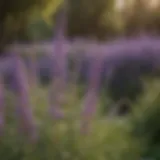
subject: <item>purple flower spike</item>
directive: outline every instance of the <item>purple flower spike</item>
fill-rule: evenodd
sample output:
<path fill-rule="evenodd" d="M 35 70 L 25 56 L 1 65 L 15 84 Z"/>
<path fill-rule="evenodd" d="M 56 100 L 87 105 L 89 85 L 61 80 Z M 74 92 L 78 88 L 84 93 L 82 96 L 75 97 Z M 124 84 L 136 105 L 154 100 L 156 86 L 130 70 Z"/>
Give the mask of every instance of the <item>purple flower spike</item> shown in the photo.
<path fill-rule="evenodd" d="M 37 84 L 38 79 L 37 76 L 37 69 L 36 71 L 37 66 L 36 55 L 34 54 L 30 54 L 29 57 L 29 63 L 30 61 L 29 68 L 29 73 L 30 71 L 29 76 L 30 78 L 31 76 L 30 83 L 32 86 L 36 86 Z"/>
<path fill-rule="evenodd" d="M 103 64 L 103 62 L 102 58 L 97 55 L 97 59 L 96 56 L 92 63 L 90 70 L 89 80 L 88 91 L 85 96 L 84 99 L 84 105 L 83 103 L 84 109 L 82 113 L 83 118 L 82 121 L 82 132 L 88 132 L 89 128 L 89 125 L 93 115 L 95 113 L 97 104 L 98 102 L 98 90 L 100 83 L 101 68 Z"/>
<path fill-rule="evenodd" d="M 17 114 L 19 119 L 20 127 L 24 133 L 26 133 L 30 136 L 31 140 L 36 139 L 37 137 L 36 132 L 36 128 L 32 113 L 30 106 L 29 97 L 29 92 L 28 94 L 29 86 L 27 82 L 26 71 L 23 63 L 22 62 L 21 58 L 17 55 L 15 54 L 14 58 L 15 66 L 15 71 L 14 78 L 16 86 L 16 91 L 17 109 Z"/>
<path fill-rule="evenodd" d="M 4 125 L 5 117 L 5 113 L 3 112 L 5 112 L 4 97 L 4 89 L 2 77 L 0 77 L 0 135 L 4 134 L 3 133 Z"/>
<path fill-rule="evenodd" d="M 49 96 L 50 98 L 50 111 L 53 117 L 56 118 L 56 119 L 64 116 L 62 112 L 61 110 L 60 112 L 61 103 L 64 103 L 65 96 L 64 94 L 66 86 L 67 68 L 67 51 L 63 49 L 63 44 L 65 44 L 65 31 L 67 23 L 66 10 L 67 12 L 67 5 L 66 1 L 65 1 L 56 16 L 56 21 L 55 34 L 56 32 L 55 39 L 55 44 L 54 53 L 52 54 L 52 58 L 54 66 L 54 73 L 53 82 L 51 90 L 54 90 L 52 91 L 51 91 Z"/>

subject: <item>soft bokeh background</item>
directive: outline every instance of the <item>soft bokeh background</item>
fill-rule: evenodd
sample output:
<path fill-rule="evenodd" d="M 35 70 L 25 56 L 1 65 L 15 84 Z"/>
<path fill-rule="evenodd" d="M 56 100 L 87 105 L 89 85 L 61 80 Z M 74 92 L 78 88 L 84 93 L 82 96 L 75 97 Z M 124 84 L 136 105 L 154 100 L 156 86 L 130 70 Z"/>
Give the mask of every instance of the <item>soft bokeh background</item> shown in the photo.
<path fill-rule="evenodd" d="M 18 54 L 28 66 L 25 78 L 21 74 L 26 70 L 17 70 L 15 74 L 20 75 L 18 83 L 19 89 L 14 90 L 13 86 L 9 84 L 13 77 L 9 76 L 5 80 L 2 73 L 2 81 L 0 87 L 0 157 L 3 160 L 107 160 L 132 160 L 151 159 L 160 160 L 160 155 L 159 151 L 160 147 L 160 122 L 160 97 L 159 93 L 160 89 L 159 72 L 155 72 L 153 77 L 151 70 L 149 76 L 145 77 L 140 81 L 136 79 L 134 73 L 130 70 L 124 74 L 130 73 L 129 84 L 120 79 L 121 72 L 113 78 L 119 82 L 117 86 L 110 84 L 111 88 L 109 90 L 103 85 L 100 94 L 95 96 L 100 98 L 96 102 L 93 94 L 91 106 L 97 104 L 97 108 L 93 117 L 87 115 L 90 119 L 90 125 L 89 132 L 85 133 L 81 132 L 81 123 L 86 117 L 82 115 L 83 101 L 87 95 L 85 93 L 88 84 L 83 81 L 83 76 L 78 84 L 74 84 L 77 74 L 71 72 L 65 92 L 65 101 L 62 97 L 55 105 L 59 106 L 59 101 L 62 103 L 61 108 L 65 114 L 65 118 L 55 119 L 50 116 L 49 103 L 49 92 L 50 88 L 54 91 L 52 99 L 55 100 L 54 95 L 61 90 L 61 86 L 63 82 L 59 85 L 51 85 L 50 80 L 52 70 L 46 69 L 52 67 L 52 61 L 45 56 L 54 53 L 57 44 L 56 40 L 58 31 L 56 24 L 56 16 L 63 1 L 59 0 L 0 0 L 0 65 L 1 72 L 12 72 L 17 69 L 12 67 L 12 59 Z M 91 48 L 101 44 L 106 45 L 115 40 L 131 39 L 152 36 L 159 39 L 160 35 L 160 0 L 108 0 L 68 0 L 68 10 L 66 17 L 69 24 L 64 27 L 66 40 L 62 42 L 64 46 L 64 50 L 69 53 L 69 69 L 74 72 L 74 63 L 78 64 L 80 62 L 74 60 L 74 56 L 83 59 L 83 49 L 86 47 Z M 26 115 L 19 107 L 18 116 L 16 110 L 18 98 L 21 100 L 18 105 L 21 106 L 23 101 L 25 104 L 23 108 L 25 111 L 28 101 L 26 98 L 30 99 L 30 105 L 33 113 L 37 128 L 36 127 L 37 138 L 31 136 L 31 139 L 22 132 L 17 129 Z M 122 116 L 110 114 L 110 109 L 117 108 L 115 104 L 124 93 L 129 100 L 133 95 L 136 99 L 131 100 L 131 111 L 126 115 Z M 34 130 L 32 125 L 27 128 L 28 123 L 23 122 L 22 127 L 26 133 Z M 36 61 L 40 67 L 40 77 L 35 76 L 35 67 Z M 25 80 L 29 81 L 29 89 L 25 85 Z M 3 124 L 3 115 L 4 109 L 6 120 Z M 120 86 L 127 86 L 125 91 Z M 17 68 L 21 68 L 17 60 Z M 127 41 L 121 45 L 127 45 Z M 30 115 L 28 121 L 32 119 Z M 56 57 L 57 61 L 61 58 Z M 83 74 L 89 74 L 88 71 Z M 19 112 L 22 117 L 20 119 Z M 2 127 L 5 130 L 1 131 Z"/>

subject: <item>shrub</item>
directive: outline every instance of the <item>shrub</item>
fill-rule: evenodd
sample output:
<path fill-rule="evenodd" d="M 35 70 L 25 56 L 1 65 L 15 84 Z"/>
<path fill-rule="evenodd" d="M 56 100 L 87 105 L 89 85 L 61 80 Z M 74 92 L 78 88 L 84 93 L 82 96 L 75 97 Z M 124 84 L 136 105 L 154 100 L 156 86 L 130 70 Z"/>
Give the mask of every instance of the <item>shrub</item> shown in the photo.
<path fill-rule="evenodd" d="M 159 85 L 159 81 L 155 80 L 157 81 L 150 82 L 150 84 L 145 90 L 145 96 L 143 97 L 142 98 L 135 108 L 135 111 L 132 118 L 132 124 L 133 128 L 132 133 L 133 136 L 139 139 L 139 140 L 143 145 L 143 149 L 142 156 L 145 157 L 155 159 L 159 159 L 160 157 L 159 151 L 160 147 L 160 136 L 159 138 L 160 130 L 159 120 L 160 114 L 160 104 Z"/>
<path fill-rule="evenodd" d="M 52 121 L 48 116 L 47 112 L 47 108 L 48 104 L 46 100 L 48 91 L 48 89 L 40 88 L 32 88 L 30 91 L 30 95 L 34 113 L 37 122 L 38 128 L 39 137 L 37 143 L 28 142 L 28 138 L 19 132 L 17 132 L 17 121 L 15 115 L 14 117 L 15 108 L 13 96 L 12 94 L 7 92 L 7 111 L 6 129 L 0 143 L 0 157 L 5 160 L 23 160 L 21 159 L 28 160 L 36 159 L 39 160 L 50 160 L 54 159 L 65 160 L 73 160 L 77 159 L 84 160 L 90 159 L 101 160 L 105 159 L 114 160 L 133 160 L 140 158 L 138 143 L 136 140 L 133 140 L 129 133 L 130 133 L 130 128 L 126 119 L 122 123 L 118 123 L 121 121 L 105 119 L 107 120 L 103 120 L 99 116 L 92 120 L 92 130 L 88 135 L 84 135 L 79 132 L 79 128 L 81 121 L 79 114 L 80 109 L 78 103 L 79 105 L 79 99 L 76 100 L 75 93 L 71 92 L 68 95 L 68 102 L 64 107 L 65 112 L 69 115 L 69 118 L 59 121 Z"/>

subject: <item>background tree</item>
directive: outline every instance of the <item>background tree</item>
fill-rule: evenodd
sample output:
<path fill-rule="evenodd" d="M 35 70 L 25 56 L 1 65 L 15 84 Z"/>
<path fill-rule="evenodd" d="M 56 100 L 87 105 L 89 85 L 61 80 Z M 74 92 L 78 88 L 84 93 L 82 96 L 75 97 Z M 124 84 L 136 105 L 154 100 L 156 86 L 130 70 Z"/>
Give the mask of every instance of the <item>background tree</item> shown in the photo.
<path fill-rule="evenodd" d="M 48 6 L 48 4 L 52 2 L 52 5 L 55 0 L 23 0 L 24 1 L 18 0 L 13 0 L 15 1 L 9 0 L 1 0 L 0 3 L 0 51 L 1 53 L 4 48 L 5 44 L 6 44 L 12 41 L 18 34 L 21 30 L 21 32 L 25 30 L 29 19 L 31 16 L 34 10 L 42 11 L 43 10 Z M 59 0 L 56 0 L 57 1 Z"/>
<path fill-rule="evenodd" d="M 77 36 L 94 37 L 99 39 L 103 39 L 107 36 L 113 35 L 113 34 L 115 31 L 115 27 L 114 22 L 116 22 L 111 20 L 113 20 L 114 12 L 115 1 L 113 0 L 107 0 L 109 1 L 103 0 L 80 0 L 82 1 L 76 0 L 70 0 L 69 2 L 70 6 L 69 13 L 69 17 L 68 36 L 71 37 Z"/>
<path fill-rule="evenodd" d="M 125 35 L 129 36 L 133 36 L 138 35 L 142 33 L 153 34 L 154 32 L 158 32 L 159 29 L 160 31 L 159 22 L 160 21 L 158 21 L 160 13 L 158 5 L 156 6 L 158 7 L 153 7 L 148 1 L 144 0 L 134 0 L 130 5 L 123 9 L 125 14 L 123 15 L 125 26 L 124 31 L 125 29 Z"/>

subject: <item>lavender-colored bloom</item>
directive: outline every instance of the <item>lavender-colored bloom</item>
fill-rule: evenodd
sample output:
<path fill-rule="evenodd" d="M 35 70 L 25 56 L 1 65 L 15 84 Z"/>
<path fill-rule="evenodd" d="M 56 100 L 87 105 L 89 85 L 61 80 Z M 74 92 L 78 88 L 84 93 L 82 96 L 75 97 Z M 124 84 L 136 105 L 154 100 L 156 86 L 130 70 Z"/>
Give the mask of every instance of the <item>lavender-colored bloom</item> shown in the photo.
<path fill-rule="evenodd" d="M 82 127 L 82 132 L 84 132 L 88 131 L 89 127 L 88 129 L 89 122 L 91 119 L 91 118 L 95 112 L 96 111 L 96 107 L 98 102 L 98 92 L 100 84 L 100 79 L 103 63 L 103 59 L 97 55 L 97 59 L 95 56 L 95 59 L 92 60 L 92 64 L 90 69 L 89 78 L 88 90 L 87 93 L 84 98 L 84 109 L 82 114 L 83 118 Z"/>
<path fill-rule="evenodd" d="M 63 43 L 65 43 L 65 31 L 67 23 L 66 11 L 67 7 L 66 5 L 66 1 L 65 1 L 56 16 L 56 21 L 55 34 L 56 32 L 55 39 L 55 49 L 53 54 L 51 58 L 53 59 L 54 69 L 54 80 L 51 89 L 55 91 L 50 91 L 50 97 L 54 97 L 52 98 L 50 98 L 50 111 L 53 117 L 60 117 L 63 115 L 60 110 L 61 101 L 64 101 L 64 93 L 66 85 L 65 82 L 67 74 L 67 55 L 67 51 L 63 49 Z M 61 116 L 59 116 L 60 114 Z"/>
<path fill-rule="evenodd" d="M 34 54 L 30 54 L 29 57 L 29 63 L 30 61 L 29 66 L 29 71 L 30 83 L 32 86 L 36 86 L 38 81 L 37 74 L 37 66 L 36 55 Z"/>
<path fill-rule="evenodd" d="M 14 60 L 14 70 L 15 68 L 14 77 L 14 82 L 16 85 L 16 94 L 17 110 L 17 114 L 19 119 L 20 127 L 20 128 L 30 136 L 31 140 L 36 140 L 37 137 L 36 132 L 35 122 L 34 121 L 31 109 L 30 107 L 29 96 L 28 89 L 29 91 L 29 86 L 27 82 L 27 78 L 25 72 L 25 68 L 20 57 L 16 54 L 15 54 L 13 58 Z"/>

